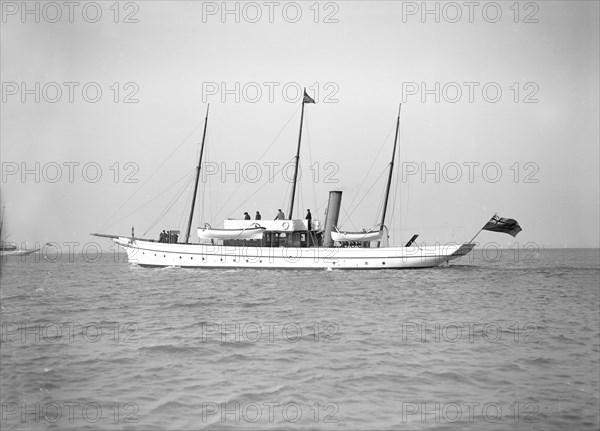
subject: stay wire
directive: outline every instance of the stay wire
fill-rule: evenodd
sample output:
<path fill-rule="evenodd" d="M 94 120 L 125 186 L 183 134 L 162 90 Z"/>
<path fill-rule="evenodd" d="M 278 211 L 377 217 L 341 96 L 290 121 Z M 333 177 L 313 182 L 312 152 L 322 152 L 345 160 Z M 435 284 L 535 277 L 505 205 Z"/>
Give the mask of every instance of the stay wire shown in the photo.
<path fill-rule="evenodd" d="M 309 171 L 313 165 L 313 160 L 312 153 L 310 136 L 309 121 L 307 115 L 306 122 L 306 130 L 307 142 L 309 158 Z M 313 208 L 317 208 L 317 201 L 316 184 L 314 174 L 310 180 L 312 184 L 314 205 Z M 317 164 L 317 170 L 319 167 Z"/>
<path fill-rule="evenodd" d="M 185 190 L 186 190 L 193 179 L 193 175 L 189 175 L 188 179 L 167 206 L 159 215 L 152 225 L 144 233 L 144 235 L 148 233 L 172 208 L 179 199 Z"/>
<path fill-rule="evenodd" d="M 361 198 L 359 202 L 362 202 L 365 198 L 370 192 L 378 183 L 378 182 L 383 175 L 389 167 L 389 163 L 381 172 L 377 178 L 375 180 L 371 186 L 364 194 L 362 198 Z M 352 210 L 348 213 L 348 218 L 355 212 L 358 207 L 359 206 L 354 206 Z M 386 191 L 382 192 L 385 193 L 385 192 Z"/>
<path fill-rule="evenodd" d="M 390 129 L 386 137 L 382 143 L 376 155 L 373 159 L 367 173 L 363 179 L 352 200 L 349 206 L 352 208 L 354 203 L 359 195 L 361 189 L 365 183 L 373 167 L 385 145 L 390 135 L 396 126 L 394 124 Z M 359 205 L 366 196 L 366 193 L 359 202 Z M 346 219 L 344 223 L 348 220 Z"/>
<path fill-rule="evenodd" d="M 98 228 L 99 232 L 106 228 L 108 224 L 117 213 L 137 194 L 156 173 L 156 172 L 162 168 L 169 159 L 173 156 L 202 125 L 204 121 L 198 124 L 181 142 L 170 154 L 146 179 L 116 210 L 104 223 L 103 225 Z M 114 222 L 110 227 L 115 224 Z"/>
<path fill-rule="evenodd" d="M 267 185 L 271 183 L 268 180 L 254 192 L 247 198 L 243 201 L 233 210 L 226 216 L 229 217 L 239 210 L 239 209 L 263 188 Z M 274 176 L 283 170 L 285 166 L 286 166 L 294 159 L 290 159 L 287 163 L 282 166 L 279 170 L 274 173 Z M 228 200 L 227 200 L 223 206 L 224 207 L 230 201 L 233 196 L 233 193 Z M 220 211 L 215 215 L 218 215 L 222 212 Z"/>
<path fill-rule="evenodd" d="M 259 163 L 267 153 L 290 122 L 294 117 L 300 108 L 297 108 L 277 134 L 270 144 L 260 157 L 256 161 L 256 163 Z M 222 208 L 225 208 L 229 202 L 237 193 L 244 183 L 240 181 L 240 182 L 234 191 L 230 194 L 228 198 L 223 205 Z M 211 219 L 211 224 L 216 218 L 216 216 L 220 214 L 222 210 L 219 210 L 215 215 L 215 217 Z M 241 207 L 237 207 L 236 210 L 240 208 Z M 256 192 L 251 195 L 252 197 Z M 261 187 L 259 190 L 263 188 Z"/>
<path fill-rule="evenodd" d="M 188 172 L 186 175 L 182 177 L 166 189 L 160 193 L 150 200 L 140 206 L 126 215 L 114 222 L 110 225 L 108 225 L 108 227 L 112 226 L 124 220 L 128 217 L 134 214 L 146 206 L 171 189 L 177 184 L 187 177 L 189 177 L 190 173 Z"/>

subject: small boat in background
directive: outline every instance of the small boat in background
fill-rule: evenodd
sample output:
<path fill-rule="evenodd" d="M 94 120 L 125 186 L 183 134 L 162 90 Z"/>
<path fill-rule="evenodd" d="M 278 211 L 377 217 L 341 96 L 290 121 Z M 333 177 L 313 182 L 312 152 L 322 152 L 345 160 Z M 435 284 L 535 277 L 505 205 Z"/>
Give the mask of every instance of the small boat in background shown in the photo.
<path fill-rule="evenodd" d="M 21 249 L 14 243 L 8 243 L 2 242 L 0 245 L 0 255 L 2 258 L 12 256 L 26 256 L 41 249 Z"/>
<path fill-rule="evenodd" d="M 3 205 L 2 213 L 2 217 L 0 220 L 0 257 L 19 256 L 25 256 L 35 252 L 40 249 L 20 249 L 17 243 L 5 241 L 2 237 L 2 230 L 3 226 L 4 218 L 5 207 Z"/>

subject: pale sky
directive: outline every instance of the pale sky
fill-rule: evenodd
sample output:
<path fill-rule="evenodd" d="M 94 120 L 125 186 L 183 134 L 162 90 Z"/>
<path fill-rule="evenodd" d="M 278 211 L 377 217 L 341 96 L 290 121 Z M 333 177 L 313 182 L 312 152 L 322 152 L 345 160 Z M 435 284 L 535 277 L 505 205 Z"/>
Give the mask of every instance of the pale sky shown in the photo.
<path fill-rule="evenodd" d="M 427 2 L 428 13 L 423 15 L 422 2 L 286 2 L 226 3 L 230 13 L 223 15 L 223 2 L 157 1 L 80 3 L 71 10 L 63 3 L 25 2 L 2 2 L 1 31 L 1 120 L 2 204 L 6 206 L 5 225 L 8 240 L 26 244 L 100 241 L 91 232 L 130 235 L 132 225 L 138 236 L 157 237 L 160 229 L 184 229 L 192 183 L 181 190 L 196 165 L 207 103 L 211 103 L 206 143 L 207 181 L 201 188 L 194 228 L 206 222 L 221 228 L 224 217 L 242 218 L 244 211 L 273 219 L 279 207 L 287 212 L 290 184 L 278 170 L 295 155 L 300 115 L 296 88 L 305 87 L 318 103 L 306 105 L 301 157 L 303 176 L 295 209 L 302 218 L 307 208 L 322 220 L 328 190 L 343 190 L 341 228 L 352 230 L 375 226 L 385 183 L 385 170 L 391 155 L 398 104 L 402 102 L 399 159 L 393 182 L 395 199 L 389 211 L 394 243 L 405 242 L 415 232 L 426 242 L 468 241 L 493 214 L 517 219 L 524 230 L 516 237 L 483 231 L 478 240 L 503 245 L 535 243 L 540 247 L 599 247 L 599 2 L 487 2 L 480 2 L 471 10 L 462 3 Z M 180 191 L 182 197 L 158 220 Z"/>

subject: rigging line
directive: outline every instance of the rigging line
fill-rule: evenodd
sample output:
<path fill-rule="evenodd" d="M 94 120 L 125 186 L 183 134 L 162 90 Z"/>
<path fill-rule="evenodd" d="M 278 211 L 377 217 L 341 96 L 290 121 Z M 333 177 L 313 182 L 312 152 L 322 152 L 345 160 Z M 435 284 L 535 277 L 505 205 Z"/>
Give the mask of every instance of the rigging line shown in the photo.
<path fill-rule="evenodd" d="M 353 205 L 356 199 L 357 198 L 362 187 L 366 181 L 368 176 L 372 169 L 379 156 L 385 145 L 390 135 L 395 128 L 395 122 L 394 124 L 390 129 L 386 137 L 382 143 L 379 149 L 370 166 L 367 171 L 367 172 L 355 194 L 353 199 L 350 204 L 350 208 Z"/>
<path fill-rule="evenodd" d="M 366 191 L 361 199 L 360 198 L 359 205 L 361 201 L 362 202 L 369 193 L 377 183 L 384 173 L 386 173 L 388 166 L 386 166 L 379 175 L 374 181 L 370 188 Z M 353 207 L 355 209 L 351 210 L 348 214 L 348 218 L 349 217 L 355 212 L 358 207 L 358 205 Z"/>
<path fill-rule="evenodd" d="M 200 221 L 204 219 L 206 219 L 206 199 L 200 199 L 201 211 L 200 209 L 199 219 Z M 212 196 L 210 191 L 210 187 L 207 186 L 207 182 L 203 182 L 202 185 L 202 197 L 206 196 L 207 192 L 207 188 L 208 190 L 208 198 L 209 202 L 212 202 Z"/>
<path fill-rule="evenodd" d="M 183 192 L 188 187 L 194 177 L 191 174 L 188 179 L 178 191 L 175 196 L 169 203 L 166 208 L 161 211 L 155 220 L 147 229 L 144 233 L 144 235 L 150 231 L 170 210 L 174 204 L 179 198 Z"/>
<path fill-rule="evenodd" d="M 327 205 L 328 201 L 329 200 L 326 200 L 321 204 L 319 206 L 317 202 L 314 211 L 313 209 L 314 214 L 318 214 L 318 213 L 321 209 Z"/>
<path fill-rule="evenodd" d="M 294 117 L 300 108 L 301 107 L 298 107 L 286 122 L 279 132 L 278 132 L 273 140 L 268 147 L 259 158 L 256 162 L 258 163 L 270 149 L 287 126 Z"/>
<path fill-rule="evenodd" d="M 110 227 L 115 225 L 128 217 L 132 215 L 144 207 L 148 205 L 159 197 L 164 194 L 180 182 L 191 174 L 189 171 L 185 176 L 182 177 L 162 192 L 157 195 L 153 198 L 134 210 L 106 227 Z"/>
<path fill-rule="evenodd" d="M 300 201 L 299 204 L 299 208 L 298 208 L 300 212 L 299 217 L 300 219 L 304 219 L 304 217 L 306 214 L 308 207 L 305 202 L 304 193 L 304 188 L 302 184 L 303 183 L 299 183 L 299 193 L 300 193 L 299 197 Z"/>
<path fill-rule="evenodd" d="M 399 138 L 398 143 L 399 147 L 398 151 L 395 155 L 394 163 L 398 162 L 396 165 L 396 174 L 395 183 L 392 184 L 392 204 L 390 208 L 389 221 L 388 226 L 388 232 L 391 233 L 395 231 L 395 216 L 398 203 L 397 197 L 399 192 L 399 187 L 398 183 L 400 178 L 401 171 L 400 160 L 401 143 Z M 392 171 L 392 176 L 394 173 Z M 401 213 L 401 207 L 400 210 Z"/>
<path fill-rule="evenodd" d="M 123 207 L 129 200 L 141 190 L 144 186 L 156 173 L 186 142 L 198 129 L 204 122 L 200 122 L 181 142 L 173 151 L 146 179 L 117 209 L 98 230 L 99 231 L 109 226 L 106 226 L 111 220 Z"/>
<path fill-rule="evenodd" d="M 354 224 L 348 213 L 348 212 L 345 207 L 346 206 L 341 205 L 341 208 L 347 216 L 344 222 L 345 223 L 346 221 L 350 221 L 353 230 L 358 230 Z M 343 226 L 343 224 L 340 224 L 339 227 Z"/>
<path fill-rule="evenodd" d="M 191 203 L 192 198 L 191 196 L 193 192 L 193 188 L 188 188 L 188 193 L 185 201 L 185 205 L 182 206 L 180 218 L 178 223 L 178 227 L 179 227 L 181 231 L 181 226 L 185 226 L 185 217 L 188 213 L 189 203 Z"/>
<path fill-rule="evenodd" d="M 200 221 L 206 218 L 206 201 L 205 197 L 208 193 L 209 209 L 210 214 L 212 214 L 212 204 L 213 202 L 211 188 L 209 182 L 210 178 L 205 175 L 206 169 L 202 170 L 202 190 L 200 202 L 201 208 L 199 216 Z M 205 150 L 205 165 L 208 161 L 212 161 L 212 147 L 207 143 Z"/>
<path fill-rule="evenodd" d="M 384 203 L 385 199 L 385 190 L 382 190 L 382 194 L 378 205 L 378 211 L 376 216 L 375 223 L 380 219 L 380 214 L 382 214 L 383 210 Z"/>
<path fill-rule="evenodd" d="M 283 132 L 292 119 L 296 116 L 296 114 L 300 108 L 299 106 L 292 114 L 285 123 L 279 132 L 275 136 L 267 148 L 256 161 L 256 163 L 260 162 L 265 155 L 271 148 L 276 141 Z M 243 183 L 241 181 L 233 192 L 225 202 L 222 208 L 224 208 L 231 199 L 239 190 Z M 215 216 L 215 218 L 211 218 L 211 223 L 215 219 L 218 214 L 219 216 L 220 210 Z"/>
<path fill-rule="evenodd" d="M 291 192 L 292 186 L 291 182 L 288 182 L 286 189 L 286 191 L 281 204 L 281 208 L 285 208 L 285 202 L 287 202 L 289 195 L 291 198 Z M 288 214 L 287 217 L 288 219 L 292 219 L 292 218 L 290 214 Z"/>
<path fill-rule="evenodd" d="M 265 155 L 270 149 L 276 141 L 283 131 L 294 117 L 300 108 L 297 108 L 284 125 L 267 148 L 263 153 L 256 161 L 256 163 L 259 163 Z M 223 204 L 222 208 L 224 208 L 227 203 L 234 197 L 242 186 L 244 182 L 240 182 L 234 191 L 230 195 L 226 202 Z M 220 211 L 216 213 L 215 218 L 211 218 L 211 224 L 216 218 L 216 216 L 220 214 Z M 288 162 L 289 164 L 295 157 Z"/>
<path fill-rule="evenodd" d="M 298 213 L 299 208 L 304 208 L 303 193 L 302 183 L 300 181 L 298 184 L 298 207 L 300 207 L 296 209 Z M 302 212 L 300 209 L 300 219 L 302 216 Z M 290 217 L 290 219 L 293 219 L 293 217 Z"/>
<path fill-rule="evenodd" d="M 204 198 L 206 190 L 206 183 L 208 180 L 205 175 L 206 171 L 206 161 L 209 160 L 209 156 L 211 147 L 210 142 L 211 142 L 210 138 L 206 138 L 204 142 L 204 161 L 200 160 L 202 149 L 202 145 L 197 147 L 196 159 L 199 160 L 199 164 L 200 172 L 197 173 L 199 181 L 203 181 L 201 187 L 196 183 L 194 187 L 191 188 L 191 193 L 197 192 L 199 187 L 201 188 L 201 198 L 196 202 L 193 209 L 190 205 L 186 204 L 186 208 L 190 207 L 190 211 L 193 211 L 196 216 L 196 220 L 202 220 L 205 210 L 205 200 Z M 206 180 L 207 181 L 200 180 L 200 175 Z M 193 223 L 193 220 L 188 220 L 189 223 Z M 193 198 L 189 199 L 190 203 Z M 191 224 L 190 226 L 190 231 L 191 231 Z M 187 234 L 191 235 L 191 232 Z"/>
<path fill-rule="evenodd" d="M 144 235 L 148 232 L 171 210 L 174 205 L 179 199 L 180 197 L 194 178 L 192 175 L 188 180 L 178 192 L 168 205 L 159 215 L 152 225 L 147 229 Z"/>
<path fill-rule="evenodd" d="M 200 215 L 202 214 L 204 205 L 204 200 L 200 198 L 200 202 L 197 202 L 196 205 L 199 209 L 197 212 L 194 208 L 194 213 L 196 214 L 196 218 Z M 200 148 L 197 147 L 196 158 L 196 160 L 199 160 L 201 173 L 202 171 L 202 162 L 199 158 L 200 154 Z M 188 198 L 186 199 L 186 203 L 184 207 L 185 208 L 191 208 L 190 202 L 188 202 L 188 201 L 190 197 L 188 193 Z M 208 141 L 207 143 L 205 138 L 205 148 L 204 150 L 207 154 Z M 193 189 L 192 187 L 191 193 L 193 194 Z M 198 186 L 202 187 L 203 190 L 203 186 Z M 191 237 L 191 233 L 190 231 L 190 235 Z M 182 216 L 183 218 L 183 213 Z M 181 224 L 181 219 L 180 222 Z"/>
<path fill-rule="evenodd" d="M 390 222 L 391 220 L 390 226 L 390 230 L 393 223 L 397 205 L 398 207 L 399 221 L 400 233 L 399 231 L 400 244 L 403 244 L 402 237 L 402 209 L 401 200 L 402 198 L 400 176 L 401 174 L 401 165 L 398 159 L 398 169 L 394 194 L 394 204 L 392 207 Z M 398 205 L 398 200 L 401 202 Z M 399 160 L 399 153 L 398 158 Z"/>
<path fill-rule="evenodd" d="M 306 137 L 309 156 L 309 170 L 312 170 L 313 163 L 312 152 L 310 141 L 309 120 L 307 115 L 306 122 Z M 314 207 L 318 206 L 317 205 L 317 201 L 316 184 L 314 175 L 313 174 L 310 181 L 311 181 L 313 192 Z M 317 173 L 319 168 L 317 164 Z"/>
<path fill-rule="evenodd" d="M 212 217 L 212 210 L 214 201 L 212 195 L 212 190 L 209 183 L 209 178 L 205 176 L 205 180 L 203 182 L 203 197 L 208 194 L 209 200 L 208 211 Z M 202 215 L 200 221 L 201 222 L 206 219 L 206 200 L 203 198 L 202 201 L 202 209 L 203 207 Z M 213 155 L 212 146 L 208 145 L 206 148 L 207 152 L 207 160 L 214 160 Z"/>
<path fill-rule="evenodd" d="M 304 208 L 303 198 L 304 199 L 303 195 L 304 191 L 302 185 L 302 180 L 301 182 L 299 177 L 297 184 L 297 196 L 296 201 L 299 205 L 295 208 L 296 212 L 297 218 L 301 219 L 303 211 L 299 208 Z M 289 219 L 294 219 L 291 214 L 290 216 L 289 214 Z"/>
<path fill-rule="evenodd" d="M 292 114 L 280 130 L 273 139 L 272 141 L 262 154 L 256 161 L 256 163 L 260 162 L 265 155 L 271 148 L 281 134 L 285 129 L 292 119 L 293 119 L 300 108 L 299 106 Z M 234 191 L 230 193 L 229 197 L 221 207 L 221 208 L 225 208 L 228 203 L 237 193 L 242 186 L 244 182 L 240 182 Z M 215 222 L 214 221 L 221 212 L 220 209 L 213 218 L 211 215 L 211 223 Z M 251 195 L 252 197 L 256 192 Z M 263 185 L 259 190 L 262 189 Z M 240 208 L 239 206 L 236 210 Z M 230 216 L 233 212 L 229 214 Z M 292 158 L 290 161 L 294 159 Z M 286 163 L 284 166 L 288 164 Z"/>
<path fill-rule="evenodd" d="M 238 210 L 249 200 L 262 189 L 262 188 L 271 183 L 269 179 L 245 200 L 239 204 L 239 206 L 229 213 L 227 217 L 231 216 L 234 213 Z M 293 158 L 286 163 L 277 171 L 273 174 L 273 178 L 287 166 Z M 224 208 L 230 200 L 235 196 L 235 192 L 229 195 L 229 197 L 225 203 L 223 204 L 222 208 Z M 219 215 L 221 213 L 221 209 L 220 211 L 215 215 Z M 239 188 L 239 185 L 236 190 L 236 192 Z M 214 220 L 211 220 L 211 224 L 212 222 Z"/>
<path fill-rule="evenodd" d="M 407 217 L 406 217 L 408 220 L 409 208 L 409 200 L 410 194 L 409 196 L 410 188 L 410 182 L 406 181 L 405 193 L 406 197 L 406 204 L 405 213 Z M 404 145 L 401 147 L 404 152 L 404 160 L 409 160 L 408 156 L 407 155 L 407 145 Z M 404 137 L 402 131 L 400 131 L 402 140 L 402 142 L 406 142 Z M 401 205 L 400 211 L 401 215 L 400 213 L 401 220 L 403 219 L 402 215 L 402 211 L 403 205 Z M 401 200 L 402 198 L 402 193 L 400 198 Z M 402 230 L 402 223 L 400 227 Z"/>

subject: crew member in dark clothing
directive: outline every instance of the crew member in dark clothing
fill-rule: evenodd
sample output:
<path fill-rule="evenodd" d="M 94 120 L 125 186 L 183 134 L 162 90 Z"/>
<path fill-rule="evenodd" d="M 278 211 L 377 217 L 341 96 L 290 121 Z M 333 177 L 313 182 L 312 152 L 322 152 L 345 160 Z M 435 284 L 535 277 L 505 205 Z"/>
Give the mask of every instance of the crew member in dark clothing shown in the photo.
<path fill-rule="evenodd" d="M 261 220 L 261 215 L 259 211 L 256 211 L 255 220 Z"/>
<path fill-rule="evenodd" d="M 248 213 L 249 212 L 244 212 L 244 220 L 251 220 L 251 218 Z"/>
<path fill-rule="evenodd" d="M 311 209 L 307 209 L 307 213 L 305 219 L 308 220 L 308 229 L 310 232 L 311 228 L 311 224 L 312 216 L 310 210 Z"/>

